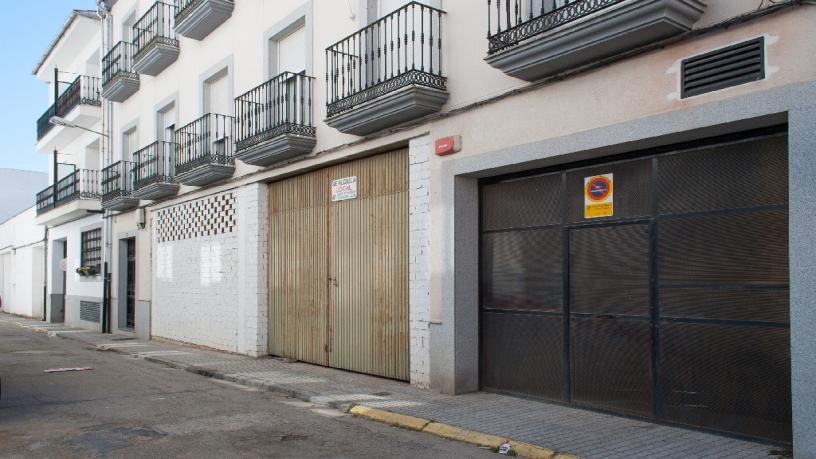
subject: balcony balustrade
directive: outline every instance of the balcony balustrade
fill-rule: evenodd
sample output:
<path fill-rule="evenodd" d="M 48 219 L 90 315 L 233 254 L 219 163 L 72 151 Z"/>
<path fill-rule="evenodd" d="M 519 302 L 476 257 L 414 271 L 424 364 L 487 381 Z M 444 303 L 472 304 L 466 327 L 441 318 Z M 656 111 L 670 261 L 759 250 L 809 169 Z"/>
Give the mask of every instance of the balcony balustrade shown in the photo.
<path fill-rule="evenodd" d="M 138 207 L 139 199 L 133 196 L 133 164 L 128 161 L 118 161 L 102 169 L 101 180 L 102 194 L 101 199 L 103 208 L 112 211 L 125 211 Z"/>
<path fill-rule="evenodd" d="M 230 17 L 234 8 L 234 4 L 233 0 L 175 0 L 177 11 L 175 18 L 175 29 L 178 34 L 186 37 L 198 40 L 202 40 Z"/>
<path fill-rule="evenodd" d="M 234 162 L 234 117 L 212 113 L 203 116 L 177 130 L 175 134 L 176 152 L 175 158 L 176 174 L 176 180 L 182 184 L 193 186 L 203 186 L 232 177 L 235 169 Z"/>
<path fill-rule="evenodd" d="M 99 107 L 101 106 L 101 79 L 94 77 L 81 75 L 76 78 L 59 96 L 56 104 L 52 104 L 37 121 L 37 137 L 39 141 L 55 126 L 48 121 L 54 116 L 64 117 L 79 105 L 85 105 Z"/>
<path fill-rule="evenodd" d="M 586 65 L 690 30 L 704 12 L 705 4 L 702 0 L 488 0 L 488 51 L 487 62 L 507 74 L 524 80 L 533 81 Z"/>
<path fill-rule="evenodd" d="M 134 47 L 131 43 L 120 41 L 105 55 L 102 61 L 102 96 L 115 102 L 122 102 L 126 100 L 139 89 L 140 85 L 139 75 L 133 70 L 133 61 Z"/>
<path fill-rule="evenodd" d="M 443 75 L 442 28 L 443 11 L 415 2 L 411 2 L 326 49 L 327 83 L 327 124 L 345 133 L 364 135 L 439 111 L 448 98 L 446 79 Z"/>
<path fill-rule="evenodd" d="M 99 171 L 93 170 L 80 169 L 75 171 L 63 178 L 57 181 L 56 185 L 52 185 L 39 192 L 36 197 L 36 210 L 38 215 L 44 213 L 73 201 L 80 200 L 100 200 L 100 179 Z"/>
<path fill-rule="evenodd" d="M 179 185 L 175 180 L 175 164 L 176 146 L 175 142 L 157 141 L 134 153 L 133 158 L 133 196 L 140 199 L 155 200 L 166 198 L 175 195 L 179 189 Z"/>
<path fill-rule="evenodd" d="M 156 1 L 147 11 L 133 26 L 134 47 L 133 64 L 133 69 L 136 73 L 154 76 L 160 73 L 177 59 L 179 54 L 179 44 L 176 34 L 175 27 L 176 5 Z"/>
<path fill-rule="evenodd" d="M 308 153 L 314 148 L 316 142 L 312 111 L 312 91 L 314 78 L 301 74 L 285 72 L 234 99 L 235 109 L 236 158 L 253 165 L 267 166 Z"/>

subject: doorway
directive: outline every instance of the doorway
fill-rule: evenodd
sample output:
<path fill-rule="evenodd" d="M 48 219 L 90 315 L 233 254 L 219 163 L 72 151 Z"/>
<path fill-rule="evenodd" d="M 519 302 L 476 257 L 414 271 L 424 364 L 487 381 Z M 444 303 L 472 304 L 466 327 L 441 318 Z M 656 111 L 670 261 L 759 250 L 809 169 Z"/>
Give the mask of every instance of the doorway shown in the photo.
<path fill-rule="evenodd" d="M 136 245 L 135 238 L 121 239 L 119 243 L 119 271 L 121 280 L 119 283 L 119 317 L 118 321 L 119 329 L 130 331 L 134 331 L 135 325 L 136 287 Z"/>

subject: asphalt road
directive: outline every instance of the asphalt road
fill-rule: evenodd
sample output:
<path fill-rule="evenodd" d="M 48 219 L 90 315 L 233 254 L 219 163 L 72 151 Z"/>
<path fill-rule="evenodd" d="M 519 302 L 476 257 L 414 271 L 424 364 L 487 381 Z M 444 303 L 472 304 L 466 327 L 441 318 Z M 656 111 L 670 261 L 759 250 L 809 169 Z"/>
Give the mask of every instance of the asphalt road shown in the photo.
<path fill-rule="evenodd" d="M 69 457 L 220 457 L 498 457 L 493 453 L 471 446 L 354 417 L 326 408 L 108 352 L 103 352 L 74 341 L 48 337 L 10 324 L 0 324 L 0 377 L 3 381 L 0 402 L 0 457 L 64 458 Z M 51 368 L 92 366 L 92 371 L 47 374 L 42 371 Z"/>

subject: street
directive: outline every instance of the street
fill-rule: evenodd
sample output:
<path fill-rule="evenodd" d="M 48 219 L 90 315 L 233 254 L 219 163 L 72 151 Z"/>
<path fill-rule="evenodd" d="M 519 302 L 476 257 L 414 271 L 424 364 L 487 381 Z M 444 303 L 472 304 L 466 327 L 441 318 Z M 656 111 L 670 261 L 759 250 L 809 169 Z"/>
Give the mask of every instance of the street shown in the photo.
<path fill-rule="evenodd" d="M 2 381 L 2 398 L 0 402 L 0 457 L 361 457 L 497 457 L 493 453 L 471 446 L 354 417 L 335 410 L 170 368 L 121 355 L 103 351 L 69 340 L 54 338 L 6 323 L 0 323 L 0 377 Z M 93 367 L 89 371 L 44 373 L 48 368 Z"/>

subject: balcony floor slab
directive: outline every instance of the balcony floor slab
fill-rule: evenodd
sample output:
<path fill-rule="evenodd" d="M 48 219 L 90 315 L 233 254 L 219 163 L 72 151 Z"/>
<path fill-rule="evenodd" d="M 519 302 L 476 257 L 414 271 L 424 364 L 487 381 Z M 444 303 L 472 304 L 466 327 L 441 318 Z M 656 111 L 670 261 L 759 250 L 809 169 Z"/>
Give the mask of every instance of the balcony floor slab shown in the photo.
<path fill-rule="evenodd" d="M 278 163 L 303 155 L 307 154 L 313 150 L 316 144 L 316 137 L 304 136 L 287 133 L 261 142 L 251 147 L 236 152 L 235 157 L 247 164 L 266 167 Z"/>
<path fill-rule="evenodd" d="M 194 0 L 192 5 L 188 6 L 189 12 L 185 11 L 180 15 L 176 17 L 175 31 L 180 35 L 197 40 L 202 40 L 231 16 L 234 8 L 234 2 L 230 0 Z"/>
<path fill-rule="evenodd" d="M 204 186 L 230 178 L 233 174 L 235 170 L 235 166 L 231 164 L 204 164 L 186 172 L 176 174 L 176 180 L 184 185 L 191 186 Z"/>
<path fill-rule="evenodd" d="M 168 40 L 176 43 L 174 44 L 166 43 L 157 39 L 147 45 L 134 56 L 133 63 L 133 70 L 137 73 L 153 76 L 157 75 L 177 60 L 179 53 L 179 48 L 178 43 L 173 40 Z"/>
<path fill-rule="evenodd" d="M 102 202 L 102 207 L 107 210 L 112 211 L 125 211 L 133 209 L 138 207 L 140 199 L 130 196 L 118 196 L 114 198 Z"/>
<path fill-rule="evenodd" d="M 326 119 L 326 123 L 340 132 L 362 136 L 376 132 L 439 111 L 448 99 L 448 92 L 441 90 L 419 85 L 411 85 L 384 95 Z"/>
<path fill-rule="evenodd" d="M 705 10 L 705 4 L 699 0 L 625 0 L 619 4 L 606 7 L 585 17 L 579 18 L 527 39 L 516 45 L 488 56 L 485 60 L 490 65 L 513 77 L 528 81 L 534 81 L 572 69 L 689 31 Z"/>
<path fill-rule="evenodd" d="M 140 89 L 140 82 L 138 74 L 132 73 L 123 74 L 121 73 L 104 84 L 102 90 L 102 96 L 114 102 L 123 102 Z"/>
<path fill-rule="evenodd" d="M 177 195 L 179 184 L 170 182 L 157 182 L 138 188 L 132 192 L 132 197 L 145 200 L 157 200 L 166 198 Z"/>

